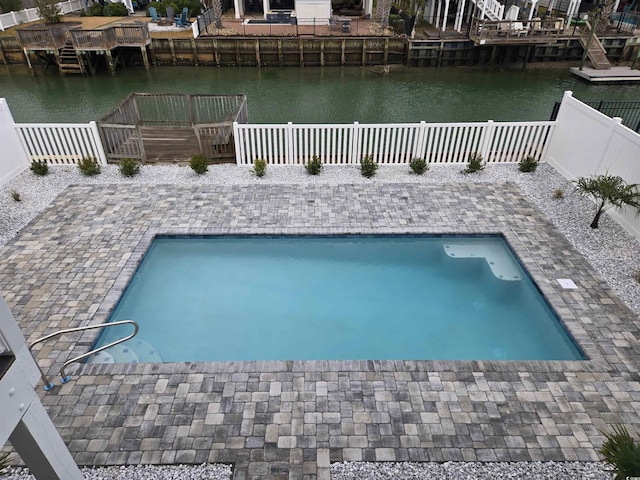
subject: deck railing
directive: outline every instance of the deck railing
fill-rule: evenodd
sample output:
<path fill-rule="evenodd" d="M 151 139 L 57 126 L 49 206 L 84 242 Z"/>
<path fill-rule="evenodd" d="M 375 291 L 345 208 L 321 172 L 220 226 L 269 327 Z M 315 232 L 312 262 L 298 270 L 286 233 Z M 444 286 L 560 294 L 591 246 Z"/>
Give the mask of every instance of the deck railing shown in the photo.
<path fill-rule="evenodd" d="M 67 28 L 62 24 L 55 28 L 38 28 L 18 29 L 16 32 L 20 43 L 23 48 L 39 50 L 60 49 L 65 45 Z"/>
<path fill-rule="evenodd" d="M 531 42 L 541 43 L 546 42 L 551 38 L 563 35 L 572 35 L 576 33 L 576 28 L 565 31 L 565 27 L 564 20 L 560 18 L 536 19 L 521 21 L 505 20 L 497 21 L 493 21 L 477 18 L 472 19 L 469 32 L 469 38 L 477 44 L 496 43 L 521 39 L 524 43 Z"/>
<path fill-rule="evenodd" d="M 73 30 L 69 31 L 73 47 L 78 50 L 100 50 L 111 49 L 117 46 L 115 33 L 113 28 L 106 28 L 108 29 L 90 30 Z"/>
<path fill-rule="evenodd" d="M 467 163 L 469 153 L 478 152 L 488 163 L 509 162 L 518 162 L 526 156 L 542 158 L 546 141 L 554 127 L 555 122 L 489 122 L 462 123 L 374 124 L 362 125 L 358 123 L 341 125 L 263 125 L 234 123 L 234 134 L 237 164 L 252 164 L 255 159 L 264 159 L 273 164 L 299 164 L 308 162 L 314 155 L 329 164 L 357 164 L 365 156 L 371 156 L 375 162 L 384 164 L 407 163 L 414 158 L 424 158 L 431 163 Z"/>
<path fill-rule="evenodd" d="M 125 25 L 121 25 L 112 27 L 114 32 L 116 43 L 119 46 L 127 47 L 143 46 L 148 44 L 151 42 L 148 24 L 144 23 L 143 24 Z"/>
<path fill-rule="evenodd" d="M 16 124 L 16 129 L 29 160 L 45 161 L 50 164 L 76 164 L 84 157 L 92 157 L 101 163 L 106 163 L 105 157 L 95 121 L 87 124 Z"/>

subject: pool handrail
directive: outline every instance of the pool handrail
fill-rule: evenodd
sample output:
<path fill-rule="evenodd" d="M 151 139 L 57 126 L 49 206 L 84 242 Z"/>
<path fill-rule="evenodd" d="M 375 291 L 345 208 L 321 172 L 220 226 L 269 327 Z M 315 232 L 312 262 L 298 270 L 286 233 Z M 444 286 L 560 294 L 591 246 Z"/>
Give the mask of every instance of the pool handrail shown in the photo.
<path fill-rule="evenodd" d="M 65 368 L 70 364 L 83 359 L 95 353 L 102 351 L 131 339 L 139 332 L 139 324 L 133 320 L 122 320 L 118 321 L 65 329 L 58 331 L 40 338 L 29 344 L 28 348 L 33 357 L 32 348 L 38 344 L 63 334 L 99 328 L 103 328 L 125 324 L 129 324 L 133 325 L 134 329 L 133 333 L 108 344 L 77 356 L 65 362 L 58 373 L 61 377 L 61 383 L 67 383 L 71 378 L 66 375 Z M 48 377 L 36 361 L 36 363 L 44 383 L 44 390 L 48 391 L 54 388 L 54 384 L 50 382 Z"/>

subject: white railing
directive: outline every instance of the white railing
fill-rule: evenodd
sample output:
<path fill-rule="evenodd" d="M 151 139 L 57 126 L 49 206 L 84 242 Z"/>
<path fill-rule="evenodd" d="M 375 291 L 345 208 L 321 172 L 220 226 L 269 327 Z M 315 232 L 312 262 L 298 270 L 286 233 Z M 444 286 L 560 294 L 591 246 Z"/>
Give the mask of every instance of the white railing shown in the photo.
<path fill-rule="evenodd" d="M 87 124 L 16 124 L 16 130 L 27 155 L 29 161 L 38 160 L 43 160 L 50 164 L 76 164 L 84 157 L 92 157 L 102 164 L 106 164 L 106 159 L 95 121 Z"/>
<path fill-rule="evenodd" d="M 484 6 L 485 10 L 491 11 L 494 15 L 500 19 L 504 19 L 504 5 L 496 0 L 484 0 Z"/>
<path fill-rule="evenodd" d="M 365 156 L 371 156 L 375 162 L 384 164 L 407 163 L 414 158 L 424 158 L 431 163 L 466 163 L 470 153 L 478 152 L 488 163 L 517 162 L 530 155 L 538 159 L 543 155 L 547 139 L 555 126 L 555 122 L 489 122 L 447 123 L 380 124 L 304 125 L 285 124 L 276 125 L 242 124 L 234 123 L 234 134 L 237 164 L 252 164 L 255 159 L 263 159 L 272 164 L 304 164 L 315 155 L 328 164 L 357 164 Z"/>
<path fill-rule="evenodd" d="M 8 28 L 24 23 L 36 21 L 40 19 L 36 8 L 30 8 L 17 11 L 0 14 L 0 31 L 3 31 Z M 70 0 L 58 3 L 62 14 L 66 14 L 79 11 L 83 9 L 82 0 Z"/>

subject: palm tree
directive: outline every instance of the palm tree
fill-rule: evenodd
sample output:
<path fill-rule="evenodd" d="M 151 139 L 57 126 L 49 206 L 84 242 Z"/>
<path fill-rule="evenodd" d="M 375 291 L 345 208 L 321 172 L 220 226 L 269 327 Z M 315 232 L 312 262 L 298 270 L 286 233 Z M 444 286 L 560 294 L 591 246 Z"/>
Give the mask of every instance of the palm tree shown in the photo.
<path fill-rule="evenodd" d="M 598 223 L 601 216 L 606 210 L 612 207 L 619 209 L 630 206 L 640 210 L 640 193 L 638 184 L 627 184 L 621 177 L 605 174 L 591 177 L 581 177 L 576 180 L 576 189 L 581 193 L 593 197 L 596 202 L 596 211 L 595 216 L 590 226 L 592 228 L 598 228 Z"/>
<path fill-rule="evenodd" d="M 613 12 L 614 12 L 615 0 L 607 0 L 600 8 L 599 15 L 599 19 L 598 23 L 596 27 L 596 33 L 601 34 L 605 33 L 609 24 L 610 18 Z"/>
<path fill-rule="evenodd" d="M 381 26 L 383 30 L 387 28 L 389 24 L 389 17 L 391 9 L 392 4 L 392 0 L 378 0 L 376 6 L 375 15 L 375 19 Z"/>
<path fill-rule="evenodd" d="M 615 480 L 624 480 L 628 478 L 640 476 L 640 445 L 635 444 L 634 440 L 623 425 L 614 425 L 611 433 L 604 433 L 606 440 L 600 448 L 599 453 L 604 456 L 606 462 L 614 467 Z"/>
<path fill-rule="evenodd" d="M 8 453 L 4 453 L 6 454 L 0 454 L 0 475 L 7 473 L 8 469 L 11 464 L 10 454 Z"/>

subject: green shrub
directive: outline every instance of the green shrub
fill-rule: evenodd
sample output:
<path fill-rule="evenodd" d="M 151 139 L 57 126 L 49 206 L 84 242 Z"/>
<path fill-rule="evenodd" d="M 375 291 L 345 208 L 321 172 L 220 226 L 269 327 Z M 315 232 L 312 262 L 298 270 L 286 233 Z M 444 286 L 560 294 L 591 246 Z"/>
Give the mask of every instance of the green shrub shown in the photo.
<path fill-rule="evenodd" d="M 377 162 L 374 161 L 372 156 L 366 155 L 368 156 L 363 157 L 361 161 L 361 173 L 363 177 L 369 178 L 373 177 L 376 173 L 379 166 Z"/>
<path fill-rule="evenodd" d="M 255 159 L 254 164 L 253 171 L 257 177 L 262 177 L 266 174 L 267 162 L 266 160 L 262 159 Z"/>
<path fill-rule="evenodd" d="M 320 174 L 323 167 L 322 161 L 321 160 L 318 156 L 314 155 L 310 161 L 305 165 L 305 168 L 308 174 L 313 175 L 318 175 Z"/>
<path fill-rule="evenodd" d="M 202 4 L 197 0 L 173 0 L 167 4 L 174 6 L 175 12 L 177 14 L 181 13 L 184 7 L 187 7 L 189 11 L 189 16 L 194 17 L 198 16 L 202 11 Z"/>
<path fill-rule="evenodd" d="M 415 174 L 420 175 L 421 175 L 429 169 L 429 167 L 426 161 L 426 159 L 422 158 L 413 158 L 410 162 L 409 164 L 410 168 Z"/>
<path fill-rule="evenodd" d="M 638 283 L 640 283 L 640 270 L 636 270 L 632 275 L 632 278 Z"/>
<path fill-rule="evenodd" d="M 104 16 L 116 16 L 121 17 L 128 16 L 129 13 L 126 7 L 123 3 L 117 3 L 106 1 L 104 8 Z"/>
<path fill-rule="evenodd" d="M 139 163 L 135 160 L 130 158 L 125 158 L 120 161 L 119 166 L 119 170 L 122 175 L 126 177 L 132 177 L 139 173 L 140 167 Z"/>
<path fill-rule="evenodd" d="M 636 444 L 624 425 L 613 425 L 611 433 L 604 433 L 606 440 L 600 448 L 599 453 L 604 456 L 605 461 L 614 467 L 615 480 L 624 480 L 630 477 L 640 477 L 640 445 Z"/>
<path fill-rule="evenodd" d="M 14 201 L 19 202 L 22 200 L 19 192 L 15 190 L 13 190 L 12 192 L 11 190 L 11 195 Z"/>
<path fill-rule="evenodd" d="M 9 452 L 4 454 L 0 454 L 0 475 L 2 475 L 8 472 L 9 467 L 11 464 L 11 460 Z"/>
<path fill-rule="evenodd" d="M 13 11 L 18 11 L 22 9 L 22 2 L 19 0 L 0 0 L 0 13 L 7 13 Z"/>
<path fill-rule="evenodd" d="M 95 4 L 90 5 L 84 13 L 85 16 L 104 16 L 104 6 L 99 3 L 95 3 Z"/>
<path fill-rule="evenodd" d="M 162 16 L 166 16 L 166 8 L 169 4 L 166 3 L 161 1 L 160 2 L 152 1 L 147 5 L 147 12 L 150 7 L 155 7 L 158 14 L 158 15 Z M 147 16 L 149 16 L 148 13 Z"/>
<path fill-rule="evenodd" d="M 81 172 L 82 173 L 87 176 L 92 176 L 100 174 L 101 170 L 100 165 L 94 157 L 83 157 L 81 161 L 78 163 L 78 167 Z"/>
<path fill-rule="evenodd" d="M 197 154 L 192 156 L 190 162 L 190 166 L 197 175 L 202 175 L 208 171 L 208 162 L 206 158 L 201 154 Z"/>
<path fill-rule="evenodd" d="M 60 8 L 58 4 L 58 0 L 36 0 L 35 5 L 39 16 L 46 25 L 49 25 L 61 23 L 62 19 L 62 13 Z"/>
<path fill-rule="evenodd" d="M 483 163 L 483 157 L 480 153 L 476 152 L 469 153 L 467 167 L 462 172 L 466 174 L 478 172 L 484 170 L 485 167 Z"/>
<path fill-rule="evenodd" d="M 44 176 L 48 174 L 49 170 L 47 162 L 43 160 L 33 160 L 30 166 L 30 170 L 35 174 L 40 176 Z"/>
<path fill-rule="evenodd" d="M 538 160 L 537 160 L 532 156 L 525 156 L 527 157 L 523 158 L 519 164 L 519 170 L 522 172 L 535 172 L 538 166 Z"/>
<path fill-rule="evenodd" d="M 554 199 L 560 199 L 564 198 L 564 191 L 561 189 L 555 189 L 552 195 Z"/>

